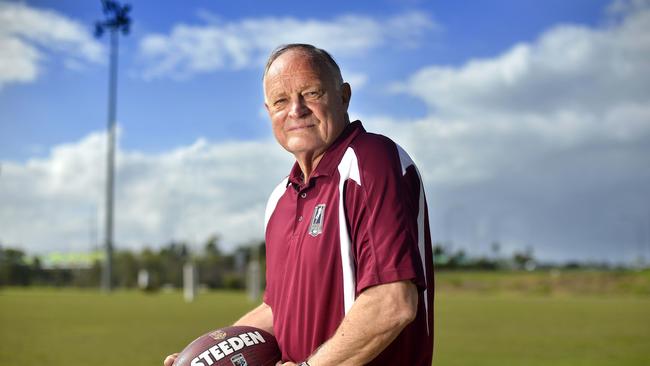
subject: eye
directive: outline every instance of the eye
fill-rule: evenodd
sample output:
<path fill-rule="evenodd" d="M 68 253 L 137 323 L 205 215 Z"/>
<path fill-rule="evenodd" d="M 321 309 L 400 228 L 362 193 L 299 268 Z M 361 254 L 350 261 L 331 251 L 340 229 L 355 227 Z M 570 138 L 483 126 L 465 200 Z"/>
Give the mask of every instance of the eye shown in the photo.
<path fill-rule="evenodd" d="M 285 98 L 279 98 L 273 102 L 273 106 L 277 108 L 277 107 L 281 107 L 285 105 L 287 101 L 287 99 Z"/>
<path fill-rule="evenodd" d="M 319 98 L 321 96 L 321 92 L 319 91 L 314 90 L 312 91 L 307 91 L 302 95 L 306 98 L 313 99 Z"/>

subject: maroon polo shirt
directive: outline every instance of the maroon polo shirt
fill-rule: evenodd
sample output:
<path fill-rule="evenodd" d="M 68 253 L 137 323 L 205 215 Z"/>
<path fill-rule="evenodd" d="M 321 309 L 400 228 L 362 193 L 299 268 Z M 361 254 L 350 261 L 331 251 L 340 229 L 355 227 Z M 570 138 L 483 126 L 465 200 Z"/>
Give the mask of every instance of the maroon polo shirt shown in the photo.
<path fill-rule="evenodd" d="M 285 361 L 303 361 L 333 335 L 357 296 L 369 287 L 408 279 L 418 285 L 419 293 L 417 318 L 369 365 L 431 365 L 433 349 L 433 304 L 434 286 L 432 257 L 426 201 L 418 170 L 404 150 L 386 137 L 366 132 L 360 121 L 350 124 L 327 150 L 305 185 L 299 165 L 295 164 L 290 174 L 272 193 L 266 208 L 267 285 L 264 300 L 272 309 L 274 321 L 273 328 Z"/>

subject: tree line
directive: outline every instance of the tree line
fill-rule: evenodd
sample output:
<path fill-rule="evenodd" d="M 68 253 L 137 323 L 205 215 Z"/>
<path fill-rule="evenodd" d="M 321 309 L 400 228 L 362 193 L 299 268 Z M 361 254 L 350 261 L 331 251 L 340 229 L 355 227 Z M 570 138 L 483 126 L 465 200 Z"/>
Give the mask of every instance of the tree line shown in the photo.
<path fill-rule="evenodd" d="M 136 252 L 126 249 L 118 250 L 114 253 L 112 282 L 118 287 L 133 288 L 138 286 L 138 274 L 143 270 L 148 273 L 148 290 L 155 290 L 165 287 L 181 288 L 183 283 L 183 266 L 190 261 L 197 267 L 200 285 L 210 288 L 243 289 L 246 282 L 246 267 L 251 258 L 258 256 L 263 270 L 265 261 L 263 241 L 240 246 L 230 253 L 225 253 L 221 250 L 218 236 L 211 236 L 203 245 L 200 251 L 195 253 L 190 250 L 190 246 L 184 242 L 171 242 L 157 250 L 148 248 Z M 88 266 L 46 266 L 40 256 L 31 256 L 19 249 L 0 246 L 0 286 L 58 286 L 99 287 L 101 278 L 102 266 L 101 260 L 96 260 Z"/>
<path fill-rule="evenodd" d="M 114 253 L 112 280 L 116 287 L 133 288 L 138 287 L 138 274 L 144 270 L 148 275 L 147 289 L 154 291 L 164 287 L 181 288 L 183 284 L 183 266 L 189 262 L 193 263 L 197 270 L 200 285 L 212 289 L 244 289 L 246 282 L 246 268 L 251 259 L 255 258 L 259 260 L 262 275 L 265 268 L 265 243 L 261 241 L 239 246 L 234 251 L 226 253 L 221 250 L 218 236 L 210 236 L 198 251 L 192 252 L 188 243 L 173 241 L 157 250 L 146 248 L 139 251 L 119 250 Z M 20 249 L 4 247 L 0 243 L 0 286 L 58 286 L 99 287 L 102 269 L 102 260 L 97 260 L 86 266 L 45 266 L 40 256 L 30 256 Z M 471 256 L 461 249 L 453 251 L 450 244 L 435 243 L 433 247 L 434 267 L 438 270 L 530 270 L 550 268 L 578 269 L 587 267 L 605 269 L 609 268 L 608 264 L 571 262 L 560 264 L 541 263 L 535 259 L 532 247 L 517 251 L 509 255 L 501 255 L 499 243 L 493 243 L 491 256 Z"/>

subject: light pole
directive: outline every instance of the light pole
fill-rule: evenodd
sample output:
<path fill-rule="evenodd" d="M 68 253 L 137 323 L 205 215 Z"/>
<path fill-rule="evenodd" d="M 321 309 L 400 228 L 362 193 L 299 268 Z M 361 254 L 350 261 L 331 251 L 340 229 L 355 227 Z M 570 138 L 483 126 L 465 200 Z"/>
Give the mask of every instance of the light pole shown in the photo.
<path fill-rule="evenodd" d="M 98 39 L 107 29 L 110 33 L 110 51 L 108 125 L 107 168 L 106 201 L 105 244 L 106 255 L 105 262 L 102 273 L 102 290 L 109 292 L 112 290 L 113 232 L 114 171 L 115 155 L 114 149 L 115 141 L 115 133 L 117 80 L 118 48 L 119 30 L 124 35 L 128 34 L 130 29 L 131 19 L 128 14 L 131 9 L 131 5 L 127 4 L 122 6 L 116 1 L 106 0 L 102 0 L 103 12 L 106 20 L 95 22 L 95 35 Z"/>

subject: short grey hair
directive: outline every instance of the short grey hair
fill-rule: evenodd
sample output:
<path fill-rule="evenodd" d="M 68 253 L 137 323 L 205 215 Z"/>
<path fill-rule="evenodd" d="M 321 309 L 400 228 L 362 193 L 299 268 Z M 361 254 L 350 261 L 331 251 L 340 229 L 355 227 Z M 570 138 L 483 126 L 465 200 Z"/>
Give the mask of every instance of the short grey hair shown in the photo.
<path fill-rule="evenodd" d="M 335 80 L 338 89 L 343 84 L 343 80 L 339 66 L 331 55 L 326 51 L 310 44 L 296 43 L 282 45 L 273 50 L 267 61 L 264 72 L 263 77 L 265 77 L 272 63 L 280 56 L 286 52 L 292 50 L 298 50 L 303 52 L 318 62 L 319 64 L 327 66 Z"/>

